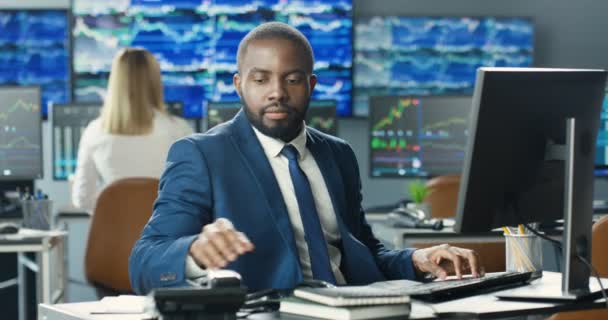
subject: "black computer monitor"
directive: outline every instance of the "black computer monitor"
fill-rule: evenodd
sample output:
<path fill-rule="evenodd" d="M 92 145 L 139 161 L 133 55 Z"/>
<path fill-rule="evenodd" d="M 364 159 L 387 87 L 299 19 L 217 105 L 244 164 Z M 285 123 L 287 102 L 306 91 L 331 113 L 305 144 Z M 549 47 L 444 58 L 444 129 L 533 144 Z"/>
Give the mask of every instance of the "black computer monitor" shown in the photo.
<path fill-rule="evenodd" d="M 165 107 L 168 113 L 174 116 L 180 117 L 186 121 L 190 126 L 194 132 L 201 132 L 200 119 L 196 118 L 187 118 L 185 114 L 183 103 L 179 101 L 165 101 Z"/>
<path fill-rule="evenodd" d="M 101 104 L 92 104 L 77 103 L 73 104 L 56 104 L 51 106 L 52 148 L 53 166 L 52 164 L 53 180 L 65 180 L 75 173 L 76 167 L 79 144 L 81 136 L 88 124 L 99 116 L 101 109 Z"/>
<path fill-rule="evenodd" d="M 39 86 L 0 86 L 0 180 L 30 180 L 42 178 L 43 174 L 42 156 L 41 119 L 40 111 L 41 105 L 41 94 Z"/>
<path fill-rule="evenodd" d="M 185 118 L 184 114 L 183 103 L 178 101 L 165 101 L 165 107 L 168 113 L 174 116 L 180 117 L 181 118 Z"/>
<path fill-rule="evenodd" d="M 205 119 L 206 126 L 206 130 L 210 129 L 233 118 L 237 114 L 241 107 L 241 103 L 237 101 L 233 101 L 231 102 L 209 102 L 207 105 L 207 116 Z"/>
<path fill-rule="evenodd" d="M 369 118 L 370 142 L 370 177 L 425 177 L 448 174 L 459 174 L 461 171 L 467 137 L 467 124 L 472 100 L 470 96 L 375 96 L 370 98 L 370 114 Z"/>
<path fill-rule="evenodd" d="M 602 107 L 602 111 L 600 117 L 600 123 L 596 145 L 596 159 L 595 176 L 604 178 L 608 177 L 608 89 L 607 87 L 605 94 Z"/>
<path fill-rule="evenodd" d="M 337 105 L 335 100 L 312 100 L 309 105 L 305 120 L 307 125 L 330 135 L 337 136 L 338 131 L 338 127 L 336 107 Z"/>
<path fill-rule="evenodd" d="M 588 293 L 588 284 L 590 272 L 584 264 L 574 257 L 578 255 L 590 260 L 595 145 L 607 72 L 600 70 L 531 69 L 525 68 L 481 68 L 478 70 L 469 130 L 470 136 L 467 146 L 460 188 L 455 229 L 458 232 L 486 231 L 503 226 L 532 222 L 553 221 L 564 217 L 563 252 L 563 292 L 555 292 L 555 299 L 576 299 Z"/>

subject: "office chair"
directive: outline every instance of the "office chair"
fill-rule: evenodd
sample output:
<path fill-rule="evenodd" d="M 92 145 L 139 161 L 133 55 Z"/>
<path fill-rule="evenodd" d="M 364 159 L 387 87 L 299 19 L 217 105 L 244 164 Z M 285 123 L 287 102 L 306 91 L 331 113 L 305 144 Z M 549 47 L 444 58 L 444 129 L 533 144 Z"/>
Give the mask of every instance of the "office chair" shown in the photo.
<path fill-rule="evenodd" d="M 456 211 L 460 181 L 460 175 L 446 175 L 444 176 L 437 176 L 427 181 L 426 185 L 429 191 L 429 193 L 424 202 L 430 206 L 431 216 L 433 218 L 448 218 L 456 216 Z"/>
<path fill-rule="evenodd" d="M 126 178 L 114 182 L 107 186 L 100 194 L 96 203 L 91 223 L 86 250 L 85 263 L 85 274 L 88 282 L 96 288 L 99 298 L 110 295 L 124 294 L 133 292 L 130 284 L 128 270 L 128 261 L 132 248 L 150 217 L 153 209 L 153 204 L 157 196 L 159 180 L 155 178 Z"/>
<path fill-rule="evenodd" d="M 608 242 L 608 216 L 605 216 L 593 224 L 592 233 L 592 264 L 602 278 L 608 277 L 608 255 L 606 255 L 606 245 Z M 565 312 L 555 314 L 546 320 L 564 320 L 587 319 L 608 319 L 608 309 L 601 309 L 585 310 L 581 311 Z"/>

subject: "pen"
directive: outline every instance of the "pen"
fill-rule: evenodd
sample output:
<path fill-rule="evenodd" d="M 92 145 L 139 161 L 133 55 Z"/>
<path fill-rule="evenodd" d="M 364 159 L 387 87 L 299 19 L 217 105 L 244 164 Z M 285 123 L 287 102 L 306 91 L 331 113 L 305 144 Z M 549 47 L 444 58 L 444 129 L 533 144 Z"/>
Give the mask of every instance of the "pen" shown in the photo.
<path fill-rule="evenodd" d="M 525 235 L 525 230 L 523 224 L 520 224 L 518 225 L 519 233 L 523 235 L 524 233 Z"/>
<path fill-rule="evenodd" d="M 504 234 L 510 235 L 511 233 L 509 229 L 505 226 L 502 227 Z"/>

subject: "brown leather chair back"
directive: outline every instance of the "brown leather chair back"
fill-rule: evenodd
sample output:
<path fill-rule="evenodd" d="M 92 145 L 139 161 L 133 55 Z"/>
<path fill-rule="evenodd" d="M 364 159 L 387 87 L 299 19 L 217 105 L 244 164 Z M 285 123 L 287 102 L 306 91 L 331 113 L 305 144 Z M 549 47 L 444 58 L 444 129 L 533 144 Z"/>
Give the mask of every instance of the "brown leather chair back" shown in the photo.
<path fill-rule="evenodd" d="M 607 252 L 608 244 L 608 216 L 604 216 L 593 224 L 592 233 L 592 264 L 597 271 L 600 277 L 608 277 L 608 256 Z"/>
<path fill-rule="evenodd" d="M 133 291 L 130 284 L 128 270 L 128 261 L 132 248 L 141 235 L 142 230 L 149 219 L 153 209 L 153 204 L 157 196 L 159 180 L 154 178 L 127 178 L 113 182 L 102 191 L 96 203 L 90 227 L 86 251 L 85 264 L 85 274 L 88 281 L 98 288 L 109 289 L 114 292 L 125 293 Z"/>
<path fill-rule="evenodd" d="M 456 211 L 460 181 L 460 175 L 446 175 L 435 177 L 427 181 L 426 185 L 430 192 L 424 201 L 425 203 L 429 204 L 432 218 L 447 218 L 456 216 Z"/>

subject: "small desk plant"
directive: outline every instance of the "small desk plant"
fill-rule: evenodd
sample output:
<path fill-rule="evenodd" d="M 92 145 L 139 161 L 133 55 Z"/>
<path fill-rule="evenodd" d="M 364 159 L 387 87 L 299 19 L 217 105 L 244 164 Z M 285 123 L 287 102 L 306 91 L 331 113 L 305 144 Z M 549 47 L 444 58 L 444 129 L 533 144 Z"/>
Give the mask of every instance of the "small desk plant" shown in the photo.
<path fill-rule="evenodd" d="M 407 208 L 415 210 L 418 214 L 420 219 L 425 219 L 430 218 L 430 208 L 428 203 L 424 203 L 424 201 L 431 191 L 427 187 L 425 182 L 421 180 L 415 180 L 407 185 L 407 189 L 409 192 L 410 198 L 412 202 L 407 204 Z"/>

